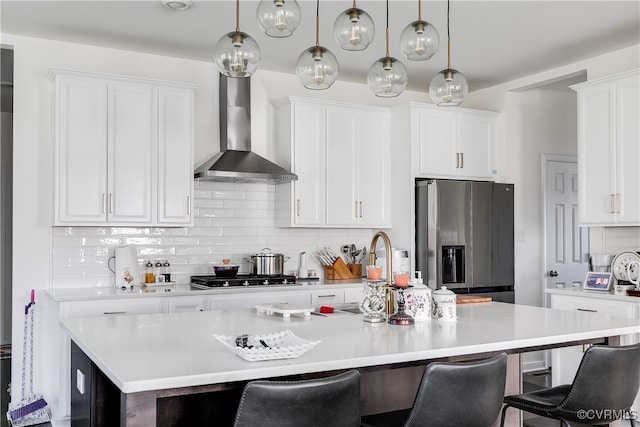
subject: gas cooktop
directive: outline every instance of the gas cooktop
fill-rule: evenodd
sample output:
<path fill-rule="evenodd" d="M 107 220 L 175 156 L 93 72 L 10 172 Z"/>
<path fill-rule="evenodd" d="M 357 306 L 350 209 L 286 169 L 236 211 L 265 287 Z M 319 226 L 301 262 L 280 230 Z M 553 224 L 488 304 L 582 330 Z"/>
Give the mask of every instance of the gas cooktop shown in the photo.
<path fill-rule="evenodd" d="M 196 289 L 207 289 L 217 287 L 250 286 L 262 286 L 285 285 L 302 285 L 296 282 L 296 277 L 291 275 L 260 275 L 240 274 L 233 278 L 227 278 L 211 275 L 191 276 L 191 288 Z"/>

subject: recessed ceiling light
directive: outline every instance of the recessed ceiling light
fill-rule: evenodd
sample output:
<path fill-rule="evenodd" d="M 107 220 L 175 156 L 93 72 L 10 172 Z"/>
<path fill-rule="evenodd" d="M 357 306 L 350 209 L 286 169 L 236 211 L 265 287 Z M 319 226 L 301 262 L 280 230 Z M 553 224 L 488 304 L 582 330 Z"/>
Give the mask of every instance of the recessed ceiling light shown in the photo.
<path fill-rule="evenodd" d="M 191 7 L 193 3 L 192 2 L 191 0 L 161 0 L 162 5 L 171 10 L 180 11 L 185 10 Z"/>

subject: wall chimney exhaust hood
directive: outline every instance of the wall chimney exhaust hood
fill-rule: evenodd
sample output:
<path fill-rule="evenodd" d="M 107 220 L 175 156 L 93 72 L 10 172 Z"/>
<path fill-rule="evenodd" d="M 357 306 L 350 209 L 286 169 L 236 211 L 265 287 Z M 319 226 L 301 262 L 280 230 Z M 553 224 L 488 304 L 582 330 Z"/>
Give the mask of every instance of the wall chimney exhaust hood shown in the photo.
<path fill-rule="evenodd" d="M 195 178 L 202 181 L 267 181 L 284 182 L 297 180 L 298 176 L 251 151 L 251 122 L 250 99 L 250 78 L 237 78 L 227 77 L 220 74 L 219 83 L 220 145 L 220 152 L 200 166 L 195 171 Z"/>

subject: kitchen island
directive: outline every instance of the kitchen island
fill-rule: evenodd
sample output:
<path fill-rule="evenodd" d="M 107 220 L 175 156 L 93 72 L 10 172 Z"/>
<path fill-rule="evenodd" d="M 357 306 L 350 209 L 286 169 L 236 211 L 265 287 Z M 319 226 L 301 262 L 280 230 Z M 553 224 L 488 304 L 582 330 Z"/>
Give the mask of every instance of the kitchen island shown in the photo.
<path fill-rule="evenodd" d="M 598 315 L 492 302 L 458 306 L 458 321 L 454 323 L 428 321 L 409 326 L 365 323 L 361 315 L 340 313 L 328 316 L 292 317 L 287 321 L 278 315 L 261 315 L 252 310 L 174 313 L 67 319 L 61 323 L 76 347 L 74 352 L 90 361 L 109 386 L 105 389 L 117 390 L 120 426 L 172 425 L 160 423 L 161 414 L 178 412 L 174 397 L 181 396 L 239 390 L 246 381 L 261 378 L 320 376 L 358 367 L 363 375 L 363 414 L 410 405 L 425 364 L 434 360 L 460 360 L 484 357 L 504 351 L 516 357 L 523 352 L 587 343 L 606 342 L 617 345 L 617 336 L 640 332 L 640 325 L 634 321 Z M 256 362 L 245 361 L 231 352 L 214 335 L 267 334 L 287 330 L 304 339 L 321 342 L 299 358 Z M 80 384 L 76 369 L 73 369 L 72 389 Z M 393 397 L 399 387 L 406 396 Z M 170 405 L 173 409 L 164 409 L 165 398 Z M 236 410 L 230 403 L 226 409 L 232 413 Z M 521 373 L 516 369 L 516 384 Z M 410 385 L 405 378 L 414 378 Z"/>

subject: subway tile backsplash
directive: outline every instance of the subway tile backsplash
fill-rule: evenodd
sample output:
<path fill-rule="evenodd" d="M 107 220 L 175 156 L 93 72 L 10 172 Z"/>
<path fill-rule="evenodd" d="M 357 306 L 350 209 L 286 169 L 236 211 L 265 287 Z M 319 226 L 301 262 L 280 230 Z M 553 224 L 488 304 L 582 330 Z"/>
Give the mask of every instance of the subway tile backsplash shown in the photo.
<path fill-rule="evenodd" d="M 246 183 L 204 182 L 196 181 L 194 195 L 194 226 L 178 228 L 156 227 L 52 227 L 52 288 L 104 286 L 114 286 L 114 276 L 108 265 L 115 248 L 124 245 L 136 245 L 140 263 L 147 260 L 165 259 L 170 262 L 172 275 L 178 283 L 188 283 L 189 276 L 196 274 L 213 274 L 212 265 L 227 257 L 240 266 L 240 273 L 249 273 L 249 264 L 242 259 L 248 255 L 260 252 L 265 247 L 289 257 L 284 266 L 285 272 L 298 270 L 299 252 L 306 251 L 308 268 L 322 272 L 312 253 L 314 249 L 327 246 L 339 253 L 340 245 L 353 242 L 359 248 L 368 247 L 374 230 L 368 229 L 296 229 L 275 227 L 275 185 L 266 183 Z"/>

